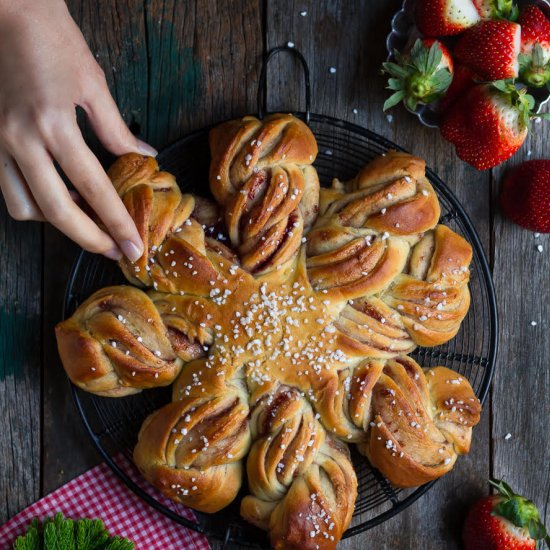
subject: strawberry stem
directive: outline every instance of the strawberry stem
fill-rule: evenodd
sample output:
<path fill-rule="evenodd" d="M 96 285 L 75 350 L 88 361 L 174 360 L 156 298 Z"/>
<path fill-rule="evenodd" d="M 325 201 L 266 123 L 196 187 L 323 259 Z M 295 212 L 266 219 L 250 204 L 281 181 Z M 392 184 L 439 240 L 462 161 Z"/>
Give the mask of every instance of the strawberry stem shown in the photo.
<path fill-rule="evenodd" d="M 387 110 L 401 101 L 411 110 L 415 110 L 419 103 L 426 104 L 441 98 L 447 90 L 452 80 L 452 74 L 443 61 L 443 53 L 440 44 L 436 41 L 428 48 L 419 38 L 415 43 L 409 55 L 402 55 L 398 51 L 394 51 L 395 62 L 387 62 L 383 64 L 383 72 L 390 76 L 387 88 L 395 92 L 385 101 L 383 109 Z"/>
<path fill-rule="evenodd" d="M 550 82 L 550 59 L 546 63 L 544 50 L 540 43 L 536 42 L 531 53 L 529 54 L 520 54 L 519 58 L 520 72 L 519 72 L 521 80 L 527 84 L 537 88 L 543 87 Z"/>
<path fill-rule="evenodd" d="M 518 16 L 518 11 L 517 7 L 512 0 L 497 0 L 496 5 L 495 17 L 499 18 L 508 19 L 512 21 L 516 20 Z"/>

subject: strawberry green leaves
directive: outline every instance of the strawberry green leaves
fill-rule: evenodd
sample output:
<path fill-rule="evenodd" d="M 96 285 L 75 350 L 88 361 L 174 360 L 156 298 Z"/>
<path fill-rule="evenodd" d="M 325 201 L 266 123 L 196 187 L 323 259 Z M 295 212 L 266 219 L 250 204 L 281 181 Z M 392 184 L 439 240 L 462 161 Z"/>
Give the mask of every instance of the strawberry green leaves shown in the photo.
<path fill-rule="evenodd" d="M 501 18 L 516 21 L 519 13 L 517 6 L 512 0 L 473 0 L 475 6 L 479 14 L 482 19 L 490 19 Z"/>
<path fill-rule="evenodd" d="M 387 88 L 394 92 L 384 103 L 384 111 L 403 101 L 409 109 L 415 110 L 419 103 L 425 104 L 430 103 L 442 97 L 452 82 L 452 62 L 445 47 L 438 40 L 422 40 L 418 39 L 408 55 L 403 55 L 394 50 L 395 62 L 387 62 L 383 64 L 383 72 L 390 76 Z"/>
<path fill-rule="evenodd" d="M 548 113 L 540 114 L 535 114 L 533 110 L 535 106 L 535 101 L 532 95 L 529 94 L 527 88 L 523 86 L 515 84 L 513 80 L 499 80 L 491 83 L 492 87 L 501 92 L 508 98 L 511 106 L 520 112 L 524 126 L 528 129 L 530 128 L 531 120 L 535 118 L 539 118 L 548 120 L 550 115 Z"/>
<path fill-rule="evenodd" d="M 493 515 L 502 517 L 508 520 L 518 527 L 523 528 L 528 528 L 530 537 L 535 540 L 544 540 L 550 549 L 550 537 L 541 521 L 537 507 L 533 502 L 515 493 L 508 484 L 500 480 L 492 479 L 488 482 L 498 491 L 502 498 L 492 511 Z"/>

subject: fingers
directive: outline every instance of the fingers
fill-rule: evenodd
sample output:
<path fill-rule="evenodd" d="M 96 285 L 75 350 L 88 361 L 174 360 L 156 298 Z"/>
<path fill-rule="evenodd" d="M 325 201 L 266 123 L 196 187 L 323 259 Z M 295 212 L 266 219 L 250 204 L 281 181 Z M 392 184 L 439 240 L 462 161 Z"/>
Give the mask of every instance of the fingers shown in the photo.
<path fill-rule="evenodd" d="M 111 258 L 119 259 L 123 252 L 132 262 L 140 258 L 143 251 L 143 244 L 135 225 L 99 162 L 86 145 L 74 118 L 74 112 L 58 108 L 50 108 L 40 113 L 36 120 L 28 120 L 23 133 L 21 124 L 6 124 L 2 136 L 6 151 L 0 150 L 0 188 L 5 198 L 9 212 L 15 219 L 34 219 L 47 220 L 87 250 L 102 253 Z M 153 148 L 135 138 L 126 126 L 109 91 L 104 78 L 93 78 L 86 91 L 89 100 L 74 101 L 83 106 L 98 137 L 107 149 L 118 155 L 133 151 L 149 155 L 158 154 Z M 102 220 L 108 232 L 103 231 L 76 204 L 57 173 L 51 157 L 57 161 L 80 195 Z"/>
<path fill-rule="evenodd" d="M 0 189 L 4 197 L 8 211 L 11 217 L 17 220 L 27 220 L 44 221 L 44 217 L 32 195 L 17 165 L 11 156 L 7 152 L 0 148 Z"/>
<path fill-rule="evenodd" d="M 122 255 L 116 244 L 110 236 L 103 231 L 76 205 L 57 172 L 47 151 L 39 143 L 27 143 L 25 150 L 17 158 L 17 163 L 33 197 L 44 218 L 85 249 L 93 252 L 100 253 L 112 259 L 120 259 Z"/>
<path fill-rule="evenodd" d="M 130 152 L 137 152 L 141 154 L 152 156 L 156 156 L 157 152 L 153 147 L 138 139 L 132 134 L 122 118 L 115 102 L 111 95 L 106 83 L 103 79 L 98 83 L 98 88 L 94 93 L 88 94 L 91 96 L 87 100 L 82 102 L 93 129 L 95 133 L 105 148 L 116 155 L 120 155 Z"/>
<path fill-rule="evenodd" d="M 67 176 L 87 203 L 103 221 L 109 233 L 117 243 L 123 254 L 132 261 L 139 259 L 143 252 L 143 244 L 134 222 L 121 200 L 101 165 L 93 153 L 88 148 L 75 121 L 58 127 L 55 138 L 50 140 L 49 150 Z"/>

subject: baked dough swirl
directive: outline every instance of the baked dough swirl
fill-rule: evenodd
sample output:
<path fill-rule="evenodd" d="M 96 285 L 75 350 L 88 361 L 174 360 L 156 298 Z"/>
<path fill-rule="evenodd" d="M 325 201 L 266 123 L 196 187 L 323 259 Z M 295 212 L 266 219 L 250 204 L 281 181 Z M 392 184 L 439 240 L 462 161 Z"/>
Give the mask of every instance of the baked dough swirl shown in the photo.
<path fill-rule="evenodd" d="M 392 151 L 372 161 L 351 181 L 320 189 L 314 166 L 317 144 L 306 124 L 290 115 L 276 114 L 261 121 L 253 117 L 227 122 L 211 131 L 210 188 L 216 202 L 182 193 L 171 175 L 159 170 L 156 160 L 131 153 L 117 160 L 109 172 L 145 243 L 145 253 L 135 264 L 120 262 L 128 281 L 144 290 L 122 285 L 98 291 L 56 328 L 60 355 L 71 380 L 83 389 L 107 396 L 119 396 L 174 382 L 172 400 L 144 420 L 133 458 L 146 479 L 170 498 L 206 513 L 222 509 L 236 497 L 246 472 L 249 492 L 240 505 L 243 518 L 267 531 L 276 549 L 333 549 L 351 522 L 358 482 L 346 444 L 353 444 L 395 486 L 412 487 L 437 478 L 451 470 L 458 456 L 469 451 L 473 427 L 479 420 L 480 404 L 467 380 L 445 367 L 423 369 L 407 355 L 417 346 L 438 346 L 455 336 L 469 308 L 469 265 L 473 254 L 468 242 L 439 222 L 440 206 L 420 158 Z"/>

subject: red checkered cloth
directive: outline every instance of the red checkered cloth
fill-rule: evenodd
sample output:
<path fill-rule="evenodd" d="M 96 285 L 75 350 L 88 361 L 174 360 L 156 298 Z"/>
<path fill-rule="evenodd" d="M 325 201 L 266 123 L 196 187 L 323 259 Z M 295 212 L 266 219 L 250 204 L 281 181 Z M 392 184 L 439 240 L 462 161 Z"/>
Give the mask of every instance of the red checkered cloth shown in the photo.
<path fill-rule="evenodd" d="M 129 539 L 134 542 L 136 550 L 156 550 L 179 549 L 210 550 L 210 546 L 206 537 L 171 520 L 147 504 L 124 485 L 109 468 L 106 464 L 100 464 L 23 510 L 0 528 L 0 546 L 2 550 L 10 548 L 18 535 L 23 534 L 33 518 L 37 517 L 41 519 L 52 516 L 57 512 L 62 512 L 65 517 L 75 519 L 82 518 L 101 519 L 109 532 Z M 176 513 L 193 521 L 195 517 L 191 510 L 167 499 L 144 482 L 134 466 L 125 458 L 121 456 L 116 458 L 118 465 L 138 484 L 161 503 Z"/>

